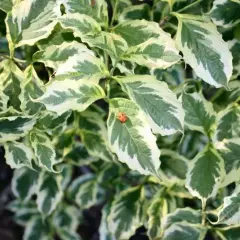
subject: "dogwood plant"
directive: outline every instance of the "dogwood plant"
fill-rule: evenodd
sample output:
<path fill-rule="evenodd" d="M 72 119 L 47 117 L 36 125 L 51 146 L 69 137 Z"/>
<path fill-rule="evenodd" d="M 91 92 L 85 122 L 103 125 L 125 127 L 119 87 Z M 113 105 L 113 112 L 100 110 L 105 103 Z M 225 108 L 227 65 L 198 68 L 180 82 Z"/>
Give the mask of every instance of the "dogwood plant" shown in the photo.
<path fill-rule="evenodd" d="M 13 169 L 12 191 L 16 199 L 7 206 L 13 212 L 16 222 L 25 228 L 23 240 L 43 240 L 59 238 L 63 240 L 84 239 L 77 231 L 78 227 L 84 220 L 82 211 L 96 205 L 102 208 L 99 240 L 126 240 L 131 238 L 139 227 L 150 240 L 158 239 L 169 240 L 227 239 L 238 240 L 240 235 L 240 188 L 238 184 L 240 177 L 240 82 L 240 4 L 239 0 L 156 0 L 135 5 L 129 0 L 1 0 L 0 8 L 4 13 L 6 32 L 1 34 L 0 93 L 0 144 L 4 147 L 6 163 Z"/>

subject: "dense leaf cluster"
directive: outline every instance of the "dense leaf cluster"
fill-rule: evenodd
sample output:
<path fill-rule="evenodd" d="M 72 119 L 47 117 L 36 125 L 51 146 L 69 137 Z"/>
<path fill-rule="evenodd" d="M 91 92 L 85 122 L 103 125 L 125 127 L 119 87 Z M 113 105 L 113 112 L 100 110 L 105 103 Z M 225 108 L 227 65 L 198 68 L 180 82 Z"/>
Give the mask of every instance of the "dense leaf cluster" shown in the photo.
<path fill-rule="evenodd" d="M 134 4 L 129 0 L 1 0 L 0 7 L 5 23 L 0 36 L 0 143 L 4 148 L 6 162 L 14 171 L 12 182 L 12 191 L 16 198 L 7 208 L 14 212 L 15 221 L 25 228 L 24 240 L 51 240 L 57 237 L 63 240 L 78 240 L 83 238 L 76 229 L 85 220 L 81 212 L 94 206 L 102 206 L 102 213 L 99 234 L 99 240 L 126 240 L 131 238 L 139 227 L 143 227 L 144 233 L 149 239 L 177 240 L 220 239 L 240 239 L 240 188 L 238 184 L 240 177 L 240 24 L 240 0 L 196 0 L 154 0 L 148 3 Z"/>

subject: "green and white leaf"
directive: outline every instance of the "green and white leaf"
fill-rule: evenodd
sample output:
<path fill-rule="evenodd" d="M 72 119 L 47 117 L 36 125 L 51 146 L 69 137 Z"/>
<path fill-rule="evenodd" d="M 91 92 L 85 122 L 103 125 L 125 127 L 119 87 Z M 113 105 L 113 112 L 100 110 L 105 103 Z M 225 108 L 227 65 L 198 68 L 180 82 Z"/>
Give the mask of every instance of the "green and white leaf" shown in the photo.
<path fill-rule="evenodd" d="M 211 102 L 207 101 L 201 93 L 193 92 L 195 93 L 187 93 L 183 90 L 182 97 L 182 102 L 185 113 L 185 118 L 184 120 L 186 125 L 192 130 L 200 131 L 201 132 L 205 134 L 209 134 L 213 130 L 216 118 L 216 114 L 213 108 L 213 106 Z"/>
<path fill-rule="evenodd" d="M 157 133 L 163 135 L 169 135 L 177 132 L 178 131 L 183 131 L 184 119 L 184 112 L 181 103 L 174 94 L 168 87 L 166 83 L 158 81 L 154 76 L 146 75 L 136 75 L 120 78 L 118 80 L 121 85 L 123 90 L 127 93 L 132 101 L 134 101 L 145 114 L 148 121 L 154 133 Z"/>
<path fill-rule="evenodd" d="M 215 25 L 220 26 L 227 28 L 231 27 L 238 23 L 240 20 L 239 11 L 240 13 L 240 3 L 239 1 L 225 0 L 216 0 L 213 2 L 213 6 L 210 12 L 210 16 Z"/>
<path fill-rule="evenodd" d="M 83 41 L 86 41 L 90 46 L 95 47 L 101 49 L 107 53 L 109 54 L 109 55 L 113 60 L 120 59 L 121 55 L 128 49 L 128 45 L 126 41 L 121 36 L 114 33 L 111 33 L 103 31 L 101 33 L 96 36 L 91 36 L 87 38 Z"/>
<path fill-rule="evenodd" d="M 4 93 L 4 89 L 2 85 L 0 83 L 0 113 L 3 112 L 7 111 L 7 106 L 9 99 L 9 97 Z"/>
<path fill-rule="evenodd" d="M 33 56 L 33 61 L 36 62 L 42 62 L 48 67 L 55 69 L 57 69 L 59 65 L 65 62 L 68 58 L 77 54 L 85 53 L 85 52 L 93 55 L 93 52 L 87 48 L 84 44 L 76 42 L 77 41 L 73 41 L 71 42 L 63 42 L 62 44 L 58 45 L 51 45 L 46 48 L 46 49 L 36 52 Z"/>
<path fill-rule="evenodd" d="M 224 164 L 223 160 L 216 150 L 211 147 L 213 146 L 208 146 L 205 150 L 197 154 L 195 158 L 189 163 L 189 167 L 186 182 L 186 186 L 192 195 L 197 197 L 205 201 L 209 198 L 213 197 L 216 195 L 219 188 L 222 180 L 225 174 L 224 169 Z"/>
<path fill-rule="evenodd" d="M 20 83 L 21 92 L 19 96 L 21 103 L 20 107 L 22 111 L 30 115 L 33 115 L 39 112 L 39 110 L 44 106 L 40 103 L 37 103 L 32 101 L 32 99 L 40 97 L 43 93 L 43 83 L 39 78 L 33 66 L 34 65 L 31 65 L 25 69 L 24 74 L 24 80 Z"/>
<path fill-rule="evenodd" d="M 69 229 L 67 228 L 60 228 L 62 229 L 58 229 L 57 232 L 57 233 L 61 240 L 80 240 L 82 239 L 78 233 L 69 231 Z"/>
<path fill-rule="evenodd" d="M 34 45 L 38 41 L 42 39 L 47 38 L 50 34 L 57 22 L 57 18 L 61 16 L 60 6 L 57 0 L 25 0 L 14 5 L 12 11 L 8 13 L 6 21 L 7 32 L 7 36 L 8 40 L 12 43 L 14 47 L 18 47 L 26 44 L 29 45 Z"/>
<path fill-rule="evenodd" d="M 0 117 L 0 143 L 4 143 L 4 142 L 16 140 L 26 135 L 33 127 L 36 122 L 36 119 L 32 117 L 26 116 L 12 116 L 8 117 Z"/>
<path fill-rule="evenodd" d="M 100 78 L 105 77 L 109 75 L 107 68 L 101 59 L 97 58 L 89 49 L 89 51 L 81 52 L 81 54 L 76 54 L 71 57 L 68 58 L 64 63 L 60 64 L 59 65 L 56 71 L 55 75 L 55 79 L 60 80 L 71 79 L 79 81 L 80 78 L 84 78 L 88 80 L 90 80 L 94 82 L 98 82 Z"/>
<path fill-rule="evenodd" d="M 164 240 L 176 240 L 174 239 L 183 240 L 190 239 L 199 240 L 203 240 L 206 234 L 207 231 L 208 230 L 200 225 L 198 226 L 193 226 L 182 223 L 178 223 L 171 225 L 164 233 L 164 234 L 162 238 Z"/>
<path fill-rule="evenodd" d="M 150 18 L 150 8 L 148 4 L 141 4 L 137 5 L 134 5 L 126 6 L 123 10 L 121 14 L 120 14 L 118 18 L 119 22 L 124 22 L 122 21 L 131 20 L 142 19 L 149 20 Z"/>
<path fill-rule="evenodd" d="M 224 139 L 223 141 L 217 142 L 215 144 L 216 148 L 220 154 L 224 161 L 224 166 L 226 174 L 223 180 L 222 181 L 222 186 L 226 186 L 231 183 L 240 180 L 240 138 L 234 138 L 232 139 Z"/>
<path fill-rule="evenodd" d="M 59 115 L 67 111 L 72 110 L 83 111 L 91 104 L 97 100 L 105 97 L 105 94 L 102 88 L 97 84 L 92 82 L 85 79 L 81 79 L 77 81 L 70 80 L 56 81 L 51 82 L 46 86 L 46 90 L 44 94 L 39 98 L 34 101 L 44 104 L 47 110 L 56 112 Z"/>
<path fill-rule="evenodd" d="M 0 83 L 0 88 L 1 92 L 3 89 L 3 94 L 5 94 L 0 97 L 3 98 L 3 103 L 5 106 L 6 102 L 6 95 L 9 99 L 8 100 L 8 105 L 9 105 L 13 106 L 15 110 L 20 110 L 20 105 L 21 103 L 19 99 L 19 96 L 21 92 L 20 84 L 24 79 L 24 74 L 12 60 L 3 60 L 0 64 L 0 69 L 2 68 L 0 75 L 1 82 Z"/>
<path fill-rule="evenodd" d="M 51 236 L 51 233 L 50 226 L 47 222 L 43 222 L 42 218 L 39 216 L 32 218 L 30 222 L 27 225 L 24 232 L 23 240 L 37 240 L 35 239 L 44 240 L 51 240 L 53 236 Z"/>
<path fill-rule="evenodd" d="M 19 199 L 20 199 L 23 201 L 28 201 L 32 196 L 32 195 L 36 193 L 38 174 L 37 172 L 31 170 L 31 169 L 24 167 L 25 168 L 18 169 L 14 171 L 14 174 L 11 182 L 11 186 L 13 194 Z"/>
<path fill-rule="evenodd" d="M 49 215 L 55 210 L 57 206 L 60 202 L 63 196 L 63 192 L 61 186 L 61 175 L 59 174 L 54 174 L 44 171 L 43 170 L 40 174 L 38 182 L 37 195 L 37 204 L 39 212 L 44 216 L 48 216 Z"/>
<path fill-rule="evenodd" d="M 142 188 L 138 187 L 133 187 L 135 188 L 130 188 L 124 191 L 117 195 L 112 203 L 110 213 L 108 217 L 108 225 L 109 229 L 116 239 L 130 239 L 131 236 L 134 235 L 136 229 L 143 225 L 143 219 L 142 204 L 143 192 Z"/>
<path fill-rule="evenodd" d="M 234 39 L 232 40 L 227 42 L 228 44 L 228 46 L 232 54 L 233 58 L 233 73 L 232 78 L 236 77 L 240 75 L 240 58 L 239 54 L 240 50 L 240 41 L 236 39 Z"/>
<path fill-rule="evenodd" d="M 173 212 L 165 216 L 162 220 L 162 229 L 166 229 L 177 223 L 194 224 L 201 224 L 202 218 L 201 212 L 188 207 L 184 208 L 179 208 L 177 209 Z"/>
<path fill-rule="evenodd" d="M 100 152 L 98 157 L 93 157 L 89 155 L 89 154 L 86 148 L 83 144 L 79 143 L 77 144 L 76 144 L 72 147 L 71 151 L 67 153 L 64 157 L 64 158 L 72 164 L 78 166 L 88 165 L 99 160 L 99 159 L 97 158 L 101 156 L 101 152 L 103 151 Z M 94 153 L 98 151 L 93 151 Z M 90 152 L 92 153 L 91 150 Z"/>
<path fill-rule="evenodd" d="M 56 153 L 52 142 L 48 136 L 43 132 L 41 131 L 33 130 L 30 134 L 29 136 L 31 145 L 35 154 L 35 157 L 38 165 L 46 170 L 51 172 L 55 172 L 54 168 L 53 168 L 57 161 L 56 158 Z"/>
<path fill-rule="evenodd" d="M 81 133 L 81 137 L 84 144 L 87 150 L 90 155 L 96 158 L 99 158 L 103 160 L 108 162 L 112 162 L 114 158 L 113 154 L 112 154 L 110 149 L 109 144 L 105 139 L 104 136 L 99 133 L 97 133 L 94 131 L 90 131 L 82 130 Z"/>
<path fill-rule="evenodd" d="M 225 140 L 223 139 L 228 139 L 240 137 L 240 106 L 236 105 L 232 105 L 234 106 L 230 106 L 224 110 L 220 111 L 217 116 L 217 126 L 215 140 L 220 141 Z"/>
<path fill-rule="evenodd" d="M 99 0 L 94 2 L 94 3 L 90 0 L 60 0 L 60 1 L 65 7 L 67 15 L 68 15 L 71 13 L 76 13 L 85 14 L 93 18 L 102 25 L 105 26 L 107 26 L 108 22 L 108 15 L 107 4 L 105 0 Z"/>
<path fill-rule="evenodd" d="M 218 215 L 218 224 L 224 224 L 231 225 L 235 224 L 239 225 L 240 219 L 240 190 L 239 186 L 237 186 L 234 192 L 229 196 L 224 198 L 224 202 L 223 207 L 220 211 Z"/>
<path fill-rule="evenodd" d="M 222 36 L 217 30 L 216 26 L 210 22 L 205 22 L 201 17 L 193 16 L 194 15 L 175 14 L 178 19 L 178 29 L 177 31 L 176 42 L 179 49 L 183 54 L 183 57 L 186 63 L 190 65 L 193 69 L 198 77 L 217 88 L 224 86 L 226 87 L 231 76 L 233 68 L 232 63 L 232 55 L 228 47 L 227 43 L 222 40 Z"/>
<path fill-rule="evenodd" d="M 7 13 L 11 11 L 13 6 L 17 3 L 21 1 L 22 0 L 2 0 L 0 7 L 0 9 Z"/>
<path fill-rule="evenodd" d="M 154 198 L 147 210 L 148 217 L 147 228 L 147 234 L 150 240 L 154 240 L 155 239 L 161 235 L 161 222 L 162 217 L 166 214 L 167 210 L 166 201 L 159 196 L 157 195 L 158 196 Z"/>
<path fill-rule="evenodd" d="M 7 142 L 4 144 L 5 152 L 5 158 L 7 163 L 11 168 L 15 168 L 18 169 L 23 167 L 27 167 L 31 168 L 32 165 L 33 153 L 30 147 L 29 147 L 23 143 L 13 141 L 11 142 Z"/>
<path fill-rule="evenodd" d="M 70 187 L 68 195 L 71 200 L 76 202 L 81 209 L 86 209 L 91 207 L 96 204 L 98 200 L 97 197 L 99 190 L 99 186 L 96 178 L 91 174 L 87 174 L 82 176 L 81 176 L 74 180 Z"/>
<path fill-rule="evenodd" d="M 177 50 L 172 42 L 173 41 L 169 36 L 169 38 L 168 42 L 167 40 L 159 38 L 151 38 L 144 42 L 136 46 L 131 47 L 123 54 L 122 59 L 125 60 L 137 63 L 137 64 L 145 66 L 153 70 L 157 68 L 165 69 L 177 63 L 181 58 L 182 57 L 178 54 L 178 50 Z"/>
<path fill-rule="evenodd" d="M 157 172 L 160 166 L 160 152 L 156 144 L 156 137 L 152 133 L 144 114 L 135 103 L 129 100 L 121 98 L 116 98 L 111 100 L 110 105 L 109 115 L 107 123 L 108 129 L 108 137 L 109 141 L 112 151 L 116 153 L 118 157 L 119 161 L 127 164 L 130 169 L 136 170 L 142 174 L 147 175 L 151 174 L 155 175 L 159 174 Z M 119 112 L 126 114 L 127 120 L 125 123 L 120 122 L 117 117 Z"/>

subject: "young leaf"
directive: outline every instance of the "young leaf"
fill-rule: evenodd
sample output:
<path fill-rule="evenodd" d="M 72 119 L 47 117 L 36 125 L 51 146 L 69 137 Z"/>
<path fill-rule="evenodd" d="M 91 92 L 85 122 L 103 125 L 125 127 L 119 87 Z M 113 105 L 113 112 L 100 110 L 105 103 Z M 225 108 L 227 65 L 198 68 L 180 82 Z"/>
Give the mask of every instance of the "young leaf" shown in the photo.
<path fill-rule="evenodd" d="M 33 61 L 36 62 L 42 62 L 46 65 L 44 66 L 50 67 L 54 69 L 57 69 L 59 65 L 65 62 L 70 57 L 75 55 L 76 54 L 88 53 L 93 55 L 93 52 L 90 50 L 84 45 L 75 41 L 71 41 L 73 42 L 63 42 L 62 44 L 58 45 L 51 45 L 46 48 L 46 49 L 39 51 L 36 52 L 33 56 Z"/>
<path fill-rule="evenodd" d="M 27 135 L 28 131 L 30 131 L 33 127 L 36 122 L 36 119 L 32 117 L 24 116 L 11 116 L 9 117 L 0 117 L 0 143 L 16 140 L 23 136 Z"/>
<path fill-rule="evenodd" d="M 5 152 L 5 158 L 8 165 L 12 168 L 16 168 L 18 169 L 23 167 L 27 167 L 31 168 L 32 165 L 33 153 L 30 147 L 29 147 L 23 143 L 16 142 L 12 141 L 14 142 L 7 142 L 4 144 Z"/>
<path fill-rule="evenodd" d="M 212 103 L 207 101 L 203 96 L 201 93 L 196 93 L 196 92 L 189 94 L 184 91 L 183 90 L 182 98 L 182 102 L 185 113 L 185 124 L 192 130 L 200 131 L 201 132 L 207 135 L 212 131 L 214 126 L 215 122 L 216 115 L 213 109 Z"/>
<path fill-rule="evenodd" d="M 186 186 L 192 195 L 197 197 L 205 201 L 210 198 L 215 196 L 219 187 L 224 176 L 224 165 L 223 160 L 217 152 L 209 145 L 205 150 L 197 154 L 195 158 L 190 162 L 186 182 Z"/>
<path fill-rule="evenodd" d="M 233 182 L 240 180 L 239 176 L 240 172 L 240 138 L 234 138 L 232 139 L 224 139 L 223 141 L 215 143 L 217 149 L 224 161 L 224 166 L 226 174 L 226 175 L 223 180 L 222 185 L 225 186 Z"/>
<path fill-rule="evenodd" d="M 98 22 L 105 26 L 108 22 L 108 15 L 107 4 L 105 0 L 99 0 L 95 1 L 89 0 L 59 0 L 64 4 L 66 11 L 67 15 L 69 15 L 71 13 L 79 13 L 88 15 L 95 19 Z"/>
<path fill-rule="evenodd" d="M 34 151 L 37 162 L 38 165 L 46 170 L 51 172 L 55 172 L 55 170 L 53 168 L 53 167 L 56 163 L 56 153 L 54 149 L 54 147 L 49 137 L 43 132 L 42 132 L 35 130 L 30 133 L 30 136 L 29 134 L 31 144 Z"/>
<path fill-rule="evenodd" d="M 99 190 L 99 186 L 95 177 L 91 174 L 87 174 L 82 176 L 81 176 L 74 180 L 74 182 L 72 183 L 68 193 L 69 199 L 76 202 L 81 209 L 85 209 L 89 208 L 97 203 L 98 199 L 97 200 L 97 195 Z"/>
<path fill-rule="evenodd" d="M 11 183 L 12 191 L 16 197 L 22 200 L 23 201 L 28 201 L 32 196 L 32 195 L 36 193 L 36 186 L 38 177 L 38 173 L 28 168 L 25 167 L 14 171 L 14 173 L 13 178 Z"/>
<path fill-rule="evenodd" d="M 117 195 L 112 204 L 111 207 L 110 213 L 108 217 L 108 223 L 109 229 L 115 237 L 117 239 L 128 239 L 134 234 L 136 229 L 140 227 L 143 223 L 142 200 L 142 188 L 138 187 L 134 187 L 126 190 Z"/>
<path fill-rule="evenodd" d="M 183 54 L 185 62 L 189 64 L 193 69 L 198 77 L 202 78 L 206 82 L 218 88 L 224 86 L 226 87 L 230 78 L 232 74 L 232 55 L 228 48 L 227 44 L 222 40 L 222 36 L 219 34 L 215 25 L 209 22 L 204 22 L 202 18 L 191 15 L 175 14 L 178 19 L 178 27 L 176 40 L 178 48 Z"/>
<path fill-rule="evenodd" d="M 44 104 L 47 109 L 55 112 L 59 115 L 69 110 L 83 111 L 91 104 L 95 101 L 104 97 L 105 94 L 102 88 L 97 84 L 89 81 L 85 79 L 81 79 L 77 81 L 70 80 L 56 81 L 51 82 L 46 86 L 46 90 L 44 94 L 39 98 L 34 101 Z"/>
<path fill-rule="evenodd" d="M 223 207 L 220 211 L 218 215 L 218 222 L 216 223 L 223 224 L 231 225 L 234 224 L 239 224 L 240 220 L 240 189 L 238 185 L 237 187 L 233 193 L 233 194 L 229 196 L 224 198 L 224 202 Z"/>
<path fill-rule="evenodd" d="M 38 181 L 37 198 L 37 204 L 39 212 L 44 216 L 47 216 L 51 214 L 55 209 L 61 200 L 63 196 L 63 192 L 61 186 L 61 175 L 59 174 L 54 174 L 44 171 L 43 170 L 40 174 Z"/>
<path fill-rule="evenodd" d="M 176 240 L 174 239 L 183 240 L 190 239 L 199 240 L 203 240 L 205 236 L 207 231 L 206 228 L 202 227 L 201 225 L 197 226 L 193 226 L 182 223 L 178 223 L 171 225 L 164 233 L 164 234 L 162 238 L 164 240 Z"/>
<path fill-rule="evenodd" d="M 165 229 L 169 228 L 172 225 L 178 223 L 182 223 L 197 224 L 201 224 L 202 219 L 201 212 L 199 211 L 197 211 L 188 207 L 184 208 L 179 208 L 174 211 L 174 212 L 167 215 L 163 218 L 162 223 L 162 228 Z"/>
<path fill-rule="evenodd" d="M 217 116 L 217 127 L 215 139 L 219 141 L 221 141 L 225 139 L 228 139 L 240 137 L 240 106 L 234 105 L 233 105 L 224 110 L 219 112 Z"/>
<path fill-rule="evenodd" d="M 227 28 L 231 27 L 240 21 L 239 13 L 240 11 L 240 2 L 236 1 L 228 0 L 214 0 L 213 5 L 213 6 L 210 12 L 210 16 L 215 25 L 220 26 Z"/>
<path fill-rule="evenodd" d="M 24 0 L 15 5 L 10 13 L 8 13 L 6 21 L 7 29 L 7 36 L 9 41 L 12 42 L 15 47 L 21 46 L 25 44 L 29 45 L 33 45 L 41 39 L 48 37 L 53 29 L 57 22 L 57 18 L 61 15 L 60 8 L 59 4 L 57 4 L 57 0 Z"/>
<path fill-rule="evenodd" d="M 33 66 L 34 65 L 31 65 L 25 69 L 24 74 L 25 79 L 21 82 L 20 86 L 21 90 L 21 94 L 19 96 L 21 103 L 20 107 L 22 111 L 30 115 L 34 115 L 34 114 L 38 113 L 43 106 L 41 103 L 37 103 L 32 101 L 31 98 L 36 98 L 40 97 L 43 93 L 43 82 L 39 79 L 37 74 Z"/>
<path fill-rule="evenodd" d="M 154 76 L 146 75 L 137 75 L 133 76 L 125 77 L 118 79 L 124 91 L 128 94 L 132 101 L 136 103 L 146 115 L 148 121 L 154 133 L 158 133 L 162 135 L 169 135 L 174 133 L 178 131 L 183 131 L 184 117 L 184 112 L 181 103 L 168 87 L 166 83 L 158 81 Z"/>
<path fill-rule="evenodd" d="M 38 239 L 45 240 L 51 240 L 52 238 L 51 234 L 50 225 L 46 222 L 44 222 L 40 216 L 39 216 L 32 218 L 30 222 L 27 225 L 24 233 L 23 240 L 34 240 Z"/>
<path fill-rule="evenodd" d="M 156 175 L 160 165 L 160 152 L 156 144 L 156 137 L 152 133 L 143 113 L 135 103 L 126 99 L 120 98 L 116 98 L 111 100 L 110 104 L 110 108 L 109 115 L 107 123 L 108 127 L 108 136 L 109 142 L 113 151 L 117 154 L 119 161 L 127 164 L 132 170 L 136 170 L 145 175 L 153 174 Z"/>

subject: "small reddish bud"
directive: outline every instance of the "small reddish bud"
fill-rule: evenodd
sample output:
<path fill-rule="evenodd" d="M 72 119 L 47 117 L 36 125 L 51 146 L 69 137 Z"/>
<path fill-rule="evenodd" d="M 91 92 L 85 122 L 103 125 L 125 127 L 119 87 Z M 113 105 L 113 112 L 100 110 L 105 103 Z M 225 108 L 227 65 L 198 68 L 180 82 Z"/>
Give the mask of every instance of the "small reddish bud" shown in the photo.
<path fill-rule="evenodd" d="M 125 113 L 121 112 L 120 111 L 117 115 L 117 118 L 121 123 L 125 123 L 128 119 L 128 118 Z"/>

